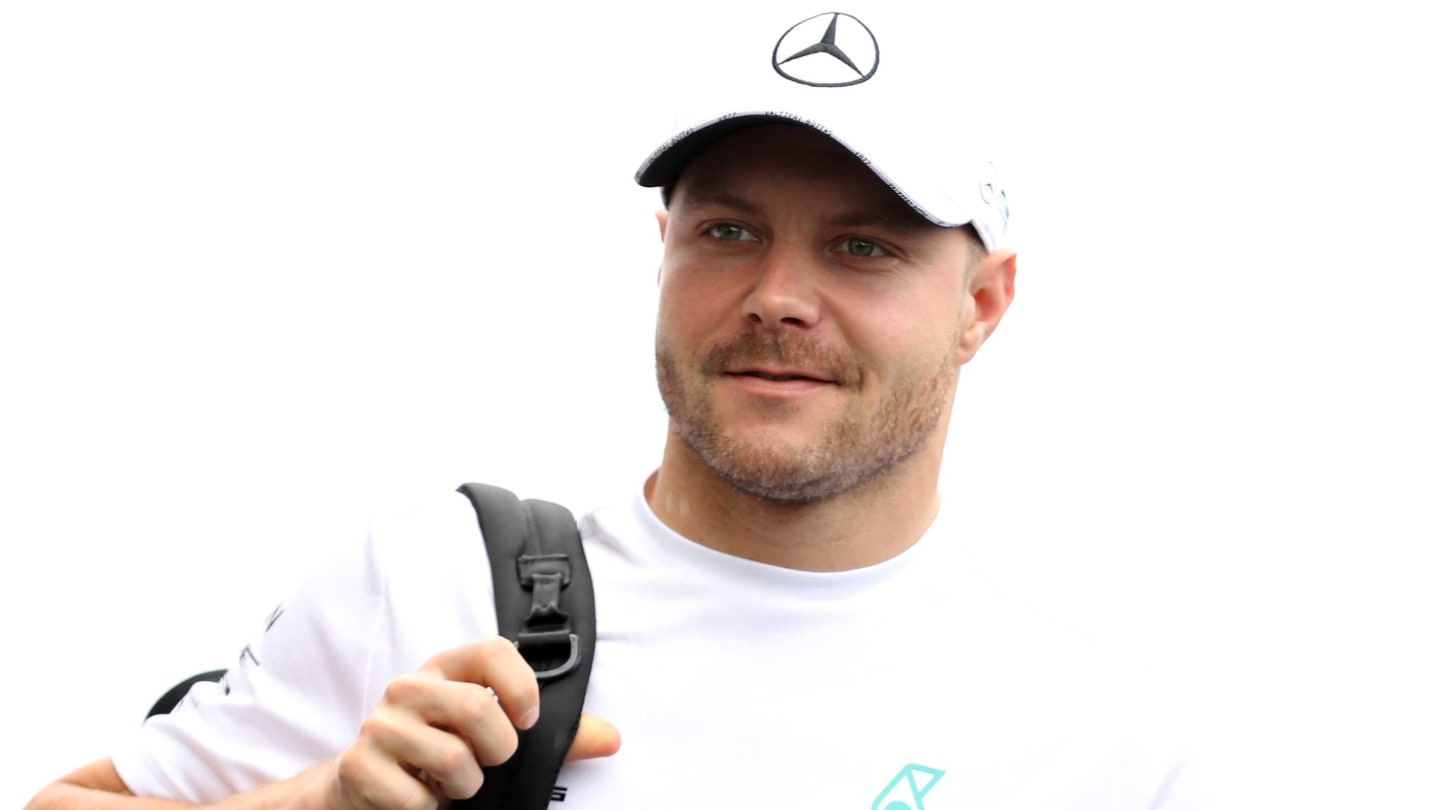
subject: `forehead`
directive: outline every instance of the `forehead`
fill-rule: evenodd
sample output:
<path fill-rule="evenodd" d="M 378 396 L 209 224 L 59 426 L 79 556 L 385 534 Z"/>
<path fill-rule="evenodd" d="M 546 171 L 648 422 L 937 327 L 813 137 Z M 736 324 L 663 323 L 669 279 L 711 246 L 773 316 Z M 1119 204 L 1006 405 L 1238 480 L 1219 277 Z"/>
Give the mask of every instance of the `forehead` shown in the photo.
<path fill-rule="evenodd" d="M 694 157 L 683 169 L 670 196 L 672 204 L 690 204 L 719 201 L 735 201 L 738 194 L 753 205 L 762 205 L 770 198 L 803 196 L 818 208 L 849 208 L 865 212 L 868 218 L 882 220 L 895 227 L 918 230 L 937 229 L 902 200 L 851 152 L 820 132 L 799 124 L 766 124 L 745 129 L 716 141 Z"/>

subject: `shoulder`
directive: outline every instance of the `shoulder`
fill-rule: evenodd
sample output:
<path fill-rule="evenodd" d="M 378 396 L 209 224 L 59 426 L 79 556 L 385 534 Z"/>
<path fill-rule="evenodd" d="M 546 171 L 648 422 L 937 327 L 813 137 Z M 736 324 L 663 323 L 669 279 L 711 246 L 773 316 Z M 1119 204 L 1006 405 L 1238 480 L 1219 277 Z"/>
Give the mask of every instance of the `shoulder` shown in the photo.
<path fill-rule="evenodd" d="M 358 559 L 368 590 L 391 609 L 446 611 L 472 603 L 486 605 L 492 597 L 490 566 L 476 514 L 465 495 L 455 491 L 441 491 L 378 508 L 370 519 Z"/>
<path fill-rule="evenodd" d="M 364 513 L 355 515 L 346 531 L 334 533 L 309 550 L 296 572 L 298 582 L 293 594 L 312 595 L 324 602 L 343 596 L 351 598 L 371 598 L 385 595 L 393 582 L 407 580 L 418 573 L 463 566 L 477 559 L 483 562 L 484 550 L 475 515 L 464 496 L 454 491 L 439 490 L 419 495 L 410 494 L 373 505 Z"/>
<path fill-rule="evenodd" d="M 478 634 L 493 632 L 493 594 L 488 560 L 475 515 L 464 495 L 451 491 L 439 490 L 373 505 L 368 516 L 361 516 L 348 536 L 330 540 L 314 552 L 298 581 L 267 621 L 255 653 L 267 648 L 272 659 L 294 650 L 297 667 L 306 668 L 305 657 L 322 648 L 347 661 L 383 650 L 390 661 L 379 669 L 408 671 L 433 653 Z"/>
<path fill-rule="evenodd" d="M 372 514 L 367 531 L 366 551 L 380 558 L 387 565 L 406 567 L 412 562 L 462 558 L 474 555 L 484 558 L 482 539 L 475 511 L 465 496 L 457 491 L 441 491 L 382 506 Z"/>

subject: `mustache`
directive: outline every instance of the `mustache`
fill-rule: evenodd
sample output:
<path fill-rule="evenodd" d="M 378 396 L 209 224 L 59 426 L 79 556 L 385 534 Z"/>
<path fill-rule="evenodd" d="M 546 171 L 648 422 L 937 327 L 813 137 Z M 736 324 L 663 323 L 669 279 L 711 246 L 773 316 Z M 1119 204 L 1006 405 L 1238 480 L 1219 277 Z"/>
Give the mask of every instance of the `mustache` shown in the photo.
<path fill-rule="evenodd" d="M 766 363 L 802 369 L 811 374 L 832 380 L 845 387 L 857 387 L 863 379 L 863 367 L 845 352 L 808 337 L 754 332 L 743 332 L 706 350 L 701 363 L 701 371 L 706 376 L 720 375 L 730 368 L 748 363 Z"/>

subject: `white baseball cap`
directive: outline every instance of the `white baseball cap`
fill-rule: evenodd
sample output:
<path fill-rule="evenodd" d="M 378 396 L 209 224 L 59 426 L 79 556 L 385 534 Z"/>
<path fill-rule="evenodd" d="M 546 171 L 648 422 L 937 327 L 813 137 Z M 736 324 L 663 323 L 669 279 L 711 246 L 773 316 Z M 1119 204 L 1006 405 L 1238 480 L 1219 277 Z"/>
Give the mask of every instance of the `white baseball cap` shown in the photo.
<path fill-rule="evenodd" d="M 886 20 L 879 10 L 873 13 L 824 12 L 767 23 L 745 14 L 743 29 L 715 31 L 691 53 L 679 94 L 690 104 L 676 116 L 673 134 L 640 165 L 635 177 L 642 187 L 670 187 L 690 160 L 717 139 L 752 125 L 786 121 L 812 127 L 850 151 L 920 215 L 943 228 L 972 225 L 989 252 L 1006 245 L 1010 205 L 994 163 L 977 154 L 968 144 L 980 125 L 967 98 L 964 77 L 949 79 L 961 65 L 957 52 L 965 46 L 932 32 L 916 37 L 914 30 L 924 19 Z"/>

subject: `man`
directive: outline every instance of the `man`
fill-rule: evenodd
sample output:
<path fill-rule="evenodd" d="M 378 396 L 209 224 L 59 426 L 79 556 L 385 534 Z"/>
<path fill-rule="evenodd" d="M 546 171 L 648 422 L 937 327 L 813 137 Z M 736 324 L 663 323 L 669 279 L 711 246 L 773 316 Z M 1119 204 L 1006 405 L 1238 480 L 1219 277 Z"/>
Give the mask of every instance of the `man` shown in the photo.
<path fill-rule="evenodd" d="M 1005 246 L 1009 203 L 992 165 L 963 151 L 964 125 L 894 120 L 891 105 L 912 53 L 881 51 L 887 31 L 856 15 L 828 13 L 761 30 L 749 63 L 726 66 L 744 103 L 720 97 L 640 166 L 638 182 L 665 190 L 656 355 L 659 388 L 671 419 L 662 462 L 630 504 L 587 515 L 581 526 L 596 587 L 599 634 L 586 708 L 554 805 L 600 808 L 871 807 L 1158 807 L 1170 798 L 1174 762 L 1116 739 L 1082 643 L 1057 638 L 965 562 L 963 514 L 940 506 L 937 483 L 961 366 L 970 361 L 1001 320 L 1014 295 L 1015 253 Z M 512 646 L 496 636 L 486 557 L 469 503 L 453 494 L 374 524 L 366 542 L 309 581 L 275 615 L 222 687 L 199 687 L 174 714 L 148 722 L 134 746 L 67 776 L 38 795 L 31 807 L 171 807 L 167 799 L 232 807 L 425 808 L 472 794 L 542 711 L 534 675 Z"/>

